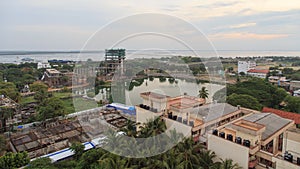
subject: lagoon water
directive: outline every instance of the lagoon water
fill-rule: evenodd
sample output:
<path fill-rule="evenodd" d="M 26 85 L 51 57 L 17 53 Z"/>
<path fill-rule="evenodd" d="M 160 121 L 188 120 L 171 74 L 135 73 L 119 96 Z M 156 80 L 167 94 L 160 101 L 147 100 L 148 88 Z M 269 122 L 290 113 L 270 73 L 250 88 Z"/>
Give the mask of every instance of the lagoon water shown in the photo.
<path fill-rule="evenodd" d="M 143 83 L 139 86 L 135 86 L 132 90 L 125 89 L 126 105 L 137 105 L 143 102 L 140 96 L 140 93 L 149 91 L 167 95 L 172 97 L 182 95 L 185 93 L 191 96 L 198 96 L 199 92 L 199 91 L 202 87 L 206 87 L 208 91 L 209 95 L 207 102 L 211 102 L 212 101 L 212 97 L 216 91 L 217 91 L 225 87 L 224 85 L 209 83 L 203 83 L 197 84 L 195 80 L 195 82 L 186 81 L 186 80 L 177 79 L 172 83 L 168 81 L 168 78 L 163 82 L 160 81 L 159 78 L 154 78 L 153 81 L 148 80 L 150 79 L 145 79 Z M 97 100 L 103 99 L 107 99 L 109 95 L 109 90 L 105 89 L 100 89 L 99 93 L 96 97 Z M 113 98 L 113 100 L 117 99 L 119 98 Z"/>

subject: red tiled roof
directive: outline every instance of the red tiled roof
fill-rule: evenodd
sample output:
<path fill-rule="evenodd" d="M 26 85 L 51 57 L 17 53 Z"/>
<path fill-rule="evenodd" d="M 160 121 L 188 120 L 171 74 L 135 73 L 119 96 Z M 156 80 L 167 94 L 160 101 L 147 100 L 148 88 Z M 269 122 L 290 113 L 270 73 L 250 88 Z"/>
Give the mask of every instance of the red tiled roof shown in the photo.
<path fill-rule="evenodd" d="M 246 72 L 253 73 L 262 73 L 266 74 L 270 71 L 269 70 L 263 69 L 259 70 L 261 69 L 251 69 Z"/>
<path fill-rule="evenodd" d="M 296 121 L 295 122 L 295 124 L 300 124 L 300 114 L 295 113 L 291 112 L 288 112 L 284 111 L 271 108 L 265 107 L 264 107 L 262 111 L 262 112 L 266 112 L 273 113 L 281 117 L 286 118 L 292 120 Z"/>

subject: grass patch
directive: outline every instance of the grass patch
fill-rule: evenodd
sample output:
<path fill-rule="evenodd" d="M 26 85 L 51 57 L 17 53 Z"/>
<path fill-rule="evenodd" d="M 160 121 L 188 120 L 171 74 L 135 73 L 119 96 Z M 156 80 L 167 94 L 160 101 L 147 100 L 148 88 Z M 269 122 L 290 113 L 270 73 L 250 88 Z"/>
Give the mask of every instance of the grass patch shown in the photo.
<path fill-rule="evenodd" d="M 21 105 L 25 105 L 32 102 L 36 102 L 36 99 L 35 101 L 34 96 L 31 96 L 27 97 L 22 97 L 20 103 Z"/>
<path fill-rule="evenodd" d="M 67 113 L 68 115 L 77 111 L 81 111 L 93 108 L 98 107 L 96 101 L 90 100 L 84 98 L 78 97 L 74 98 L 72 97 L 72 93 L 68 92 L 54 92 L 52 96 L 57 97 L 61 99 L 63 103 L 63 107 L 64 106 Z M 32 102 L 36 102 L 33 95 L 29 97 L 23 97 L 20 103 L 23 105 L 25 105 Z M 76 107 L 73 106 L 76 105 Z"/>

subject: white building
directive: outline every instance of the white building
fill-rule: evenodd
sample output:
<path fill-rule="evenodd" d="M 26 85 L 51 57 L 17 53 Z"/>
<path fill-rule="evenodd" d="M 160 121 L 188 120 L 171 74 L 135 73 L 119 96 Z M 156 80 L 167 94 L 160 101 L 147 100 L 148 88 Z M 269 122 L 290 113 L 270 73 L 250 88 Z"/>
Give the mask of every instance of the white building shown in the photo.
<path fill-rule="evenodd" d="M 256 67 L 256 62 L 252 61 L 238 61 L 238 73 L 244 72 L 246 74 L 248 70 L 253 69 Z"/>
<path fill-rule="evenodd" d="M 247 75 L 260 78 L 266 78 L 268 73 L 269 73 L 269 70 L 263 69 L 264 70 L 256 69 L 251 69 L 247 71 Z"/>
<path fill-rule="evenodd" d="M 290 81 L 290 90 L 294 90 L 292 91 L 300 89 L 300 81 L 292 80 L 294 81 Z"/>
<path fill-rule="evenodd" d="M 231 159 L 240 166 L 245 169 L 266 168 L 271 169 L 269 168 L 284 169 L 289 168 L 296 169 L 298 166 L 283 160 L 284 152 L 287 151 L 293 155 L 293 163 L 295 163 L 299 154 L 299 148 L 293 148 L 299 146 L 299 143 L 287 140 L 286 135 L 287 137 L 286 131 L 290 128 L 294 126 L 294 121 L 287 119 L 281 117 L 271 113 L 256 113 L 244 116 L 242 119 L 227 124 L 219 127 L 214 130 L 213 134 L 209 134 L 208 139 L 208 149 L 214 151 L 219 158 L 226 159 Z M 293 135 L 293 138 L 299 140 L 299 137 Z M 288 136 L 292 136 L 289 133 Z"/>
<path fill-rule="evenodd" d="M 51 68 L 51 65 L 47 62 L 48 63 L 38 62 L 37 67 L 37 69 L 46 68 Z"/>

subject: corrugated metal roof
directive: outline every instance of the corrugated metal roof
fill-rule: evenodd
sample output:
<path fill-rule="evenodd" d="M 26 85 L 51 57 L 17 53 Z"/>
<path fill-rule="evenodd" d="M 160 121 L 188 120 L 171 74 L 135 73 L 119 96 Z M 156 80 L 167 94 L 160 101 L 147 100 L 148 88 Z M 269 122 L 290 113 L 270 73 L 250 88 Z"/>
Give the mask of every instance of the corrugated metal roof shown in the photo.
<path fill-rule="evenodd" d="M 253 114 L 244 118 L 244 120 L 250 121 L 256 123 L 261 124 L 266 126 L 266 130 L 262 133 L 262 140 L 264 140 L 268 138 L 282 128 L 291 122 L 291 120 L 286 119 L 271 113 L 256 113 L 258 114 Z"/>
<path fill-rule="evenodd" d="M 201 106 L 198 108 L 194 109 L 192 113 L 195 117 L 199 117 L 203 119 L 203 121 L 208 122 L 216 119 L 221 118 L 221 117 L 236 111 L 238 110 L 238 108 L 226 103 L 212 103 L 214 104 L 210 104 L 202 106 Z"/>

